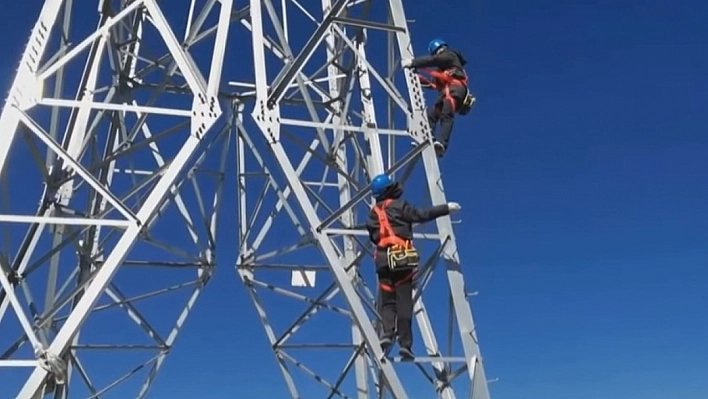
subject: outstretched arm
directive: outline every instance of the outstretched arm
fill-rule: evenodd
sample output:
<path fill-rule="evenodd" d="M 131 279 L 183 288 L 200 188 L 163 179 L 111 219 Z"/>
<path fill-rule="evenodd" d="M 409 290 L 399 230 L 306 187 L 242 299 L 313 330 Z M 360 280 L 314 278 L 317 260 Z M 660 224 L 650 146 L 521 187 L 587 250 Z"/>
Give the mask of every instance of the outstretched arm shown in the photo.
<path fill-rule="evenodd" d="M 450 211 L 448 204 L 438 205 L 428 209 L 419 209 L 406 201 L 402 201 L 401 217 L 408 223 L 423 223 L 431 221 L 441 216 L 449 215 Z"/>
<path fill-rule="evenodd" d="M 445 69 L 450 68 L 455 66 L 456 57 L 453 52 L 449 51 L 442 51 L 444 52 L 434 55 L 429 55 L 417 57 L 411 61 L 410 68 L 428 68 L 435 67 Z"/>

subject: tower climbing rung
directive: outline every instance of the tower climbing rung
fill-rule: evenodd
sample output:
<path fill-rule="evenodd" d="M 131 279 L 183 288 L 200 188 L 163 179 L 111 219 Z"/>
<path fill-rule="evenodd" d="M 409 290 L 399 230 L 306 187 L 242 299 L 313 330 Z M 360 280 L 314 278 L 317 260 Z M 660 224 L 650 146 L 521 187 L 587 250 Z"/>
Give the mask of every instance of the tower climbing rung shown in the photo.
<path fill-rule="evenodd" d="M 388 357 L 388 359 L 395 362 L 406 363 L 434 363 L 438 362 L 445 363 L 465 363 L 468 361 L 463 357 L 437 357 L 433 356 L 415 357 L 412 359 L 404 359 L 400 356 L 396 356 L 394 357 Z"/>

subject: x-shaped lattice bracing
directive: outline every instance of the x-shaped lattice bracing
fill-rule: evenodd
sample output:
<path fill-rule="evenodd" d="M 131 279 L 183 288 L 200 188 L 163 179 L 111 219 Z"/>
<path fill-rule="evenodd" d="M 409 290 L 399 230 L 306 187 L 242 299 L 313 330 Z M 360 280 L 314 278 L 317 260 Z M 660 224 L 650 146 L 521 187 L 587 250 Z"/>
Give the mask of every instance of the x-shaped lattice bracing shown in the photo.
<path fill-rule="evenodd" d="M 236 195 L 239 240 L 227 238 L 221 249 L 239 241 L 238 272 L 252 297 L 292 396 L 311 394 L 291 370 L 300 369 L 332 396 L 366 398 L 387 392 L 400 399 L 412 394 L 421 370 L 442 398 L 453 398 L 459 390 L 451 384 L 466 375 L 474 381 L 475 399 L 489 397 L 449 217 L 417 229 L 416 237 L 426 261 L 417 280 L 415 317 L 420 331 L 419 357 L 414 365 L 399 364 L 398 359 L 379 350 L 376 287 L 372 286 L 371 247 L 362 224 L 370 205 L 369 182 L 373 175 L 387 171 L 406 184 L 406 198 L 423 206 L 445 202 L 437 161 L 431 148 L 422 92 L 413 72 L 399 70 L 400 58 L 413 55 L 401 1 L 257 1 L 237 10 L 229 0 L 170 2 L 170 10 L 152 0 L 102 2 L 98 27 L 79 36 L 68 30 L 70 19 L 62 16 L 64 1 L 46 1 L 0 120 L 0 160 L 6 192 L 0 227 L 23 228 L 0 246 L 4 274 L 0 323 L 0 357 L 33 371 L 21 394 L 54 389 L 56 398 L 83 393 L 72 380 L 83 380 L 87 396 L 110 392 L 125 396 L 145 396 L 215 265 L 216 225 L 231 213 L 219 214 L 227 165 L 237 164 Z M 140 348 L 153 351 L 137 363 L 125 364 L 125 380 L 98 381 L 90 352 L 109 348 L 126 352 Z M 39 166 L 40 174 L 21 176 L 16 153 L 23 151 Z M 451 329 L 442 336 L 442 309 L 432 298 L 450 296 Z M 133 334 L 129 343 L 109 334 L 100 335 L 109 346 L 91 338 L 110 326 Z M 24 315 L 25 328 L 40 349 L 35 355 L 23 339 L 22 325 L 13 319 L 14 313 Z M 182 300 L 171 295 L 155 315 L 148 301 L 184 289 Z M 52 377 L 62 360 L 67 366 L 67 384 L 55 384 Z M 138 386 L 122 391 L 140 366 L 148 373 Z M 228 70 L 225 54 L 238 51 L 234 67 Z M 148 267 L 163 269 L 161 277 L 140 274 Z M 8 325 L 21 340 L 4 342 Z M 64 86 L 79 84 L 75 97 L 68 97 Z M 202 45 L 212 43 L 207 56 L 198 53 Z M 29 204 L 42 197 L 38 209 L 16 204 Z M 18 179 L 40 192 L 23 189 Z M 322 339 L 321 331 L 331 332 L 330 339 Z M 217 122 L 223 106 L 225 123 Z M 167 307 L 174 311 L 174 317 L 165 317 Z M 47 288 L 44 298 L 36 287 Z M 117 316 L 100 319 L 114 310 Z M 187 27 L 179 27 L 187 14 Z"/>
<path fill-rule="evenodd" d="M 324 64 L 311 65 L 312 74 L 306 74 L 307 82 L 292 83 L 307 69 L 307 62 L 315 58 L 318 47 L 305 45 L 300 53 L 294 55 L 283 38 L 287 36 L 284 22 L 289 16 L 274 17 L 271 5 L 264 1 L 263 14 L 251 3 L 251 28 L 253 32 L 256 64 L 266 66 L 256 71 L 256 105 L 252 115 L 281 166 L 288 188 L 294 191 L 303 216 L 299 225 L 307 225 L 326 257 L 343 291 L 352 286 L 338 266 L 352 249 L 353 238 L 362 230 L 355 232 L 352 211 L 367 197 L 368 179 L 375 172 L 384 170 L 380 138 L 390 136 L 387 144 L 395 142 L 396 136 L 411 137 L 414 143 L 423 138 L 419 151 L 436 163 L 426 143 L 430 130 L 424 121 L 421 89 L 413 74 L 406 72 L 412 110 L 389 79 L 384 79 L 366 58 L 363 44 L 365 35 L 357 32 L 348 36 L 344 27 L 351 19 L 340 15 L 347 8 L 340 3 L 324 10 L 315 30 L 305 43 L 322 43 L 327 53 Z M 370 75 L 375 76 L 381 85 L 379 89 L 388 95 L 390 103 L 407 113 L 405 126 L 411 126 L 412 130 L 385 129 L 377 126 L 370 91 Z M 322 177 L 319 182 L 311 180 L 306 169 L 295 165 L 300 156 L 295 154 L 307 147 L 309 130 L 314 136 L 312 142 L 317 144 L 306 149 L 306 153 L 336 176 L 337 182 Z M 428 360 L 435 363 L 439 389 L 447 397 L 454 395 L 444 386 L 452 379 L 445 362 L 460 361 L 464 364 L 470 357 L 463 356 L 456 358 L 438 358 Z M 428 353 L 440 357 L 435 337 L 421 302 L 415 306 Z M 285 60 L 285 66 L 274 66 L 278 72 L 271 85 L 268 75 L 270 63 L 265 54 L 277 45 L 284 50 L 276 55 Z M 387 25 L 399 41 L 399 55 L 409 50 L 404 17 L 400 17 L 398 26 Z M 412 170 L 408 167 L 419 160 L 415 149 L 408 146 L 398 153 L 410 154 L 410 158 L 396 165 L 396 169 L 406 169 L 406 175 Z M 352 195 L 339 195 L 339 203 L 335 204 L 323 194 L 324 187 L 335 187 Z M 274 25 L 280 42 L 275 44 L 265 39 L 263 32 L 266 21 Z M 297 97 L 306 113 L 298 118 L 286 116 Z M 348 173 L 346 164 L 351 161 L 369 172 L 360 178 Z M 465 315 L 456 309 L 462 306 L 468 307 L 462 286 L 462 290 L 455 295 L 455 316 Z M 395 372 L 383 364 L 377 364 L 389 380 L 396 384 Z M 352 307 L 356 309 L 358 300 L 355 290 L 344 294 Z M 350 112 L 353 97 L 359 97 L 362 113 Z M 376 353 L 378 341 L 373 335 L 370 360 L 381 360 Z M 329 238 L 331 231 L 347 236 L 340 245 Z M 477 395 L 485 395 L 486 382 L 477 380 Z M 391 166 L 398 161 L 394 151 L 389 147 L 388 161 Z M 437 203 L 445 202 L 442 191 L 435 182 Z M 347 53 L 359 55 L 350 58 L 350 68 L 343 68 Z M 449 241 L 449 235 L 431 234 L 440 241 Z M 318 102 L 308 98 L 317 93 L 323 99 Z M 328 73 L 329 80 L 319 76 L 324 70 Z M 353 96 L 355 84 L 361 96 Z M 394 387 L 394 396 L 404 395 Z M 446 244 L 444 253 L 449 257 L 450 251 Z M 368 316 L 358 314 L 362 321 Z M 322 87 L 323 82 L 329 83 L 327 88 Z M 347 153 L 346 147 L 354 148 Z"/>
<path fill-rule="evenodd" d="M 1 253 L 5 261 L 0 306 L 0 328 L 3 332 L 1 363 L 35 368 L 20 396 L 56 389 L 56 397 L 65 397 L 67 385 L 51 378 L 66 371 L 69 381 L 74 371 L 85 384 L 87 395 L 100 395 L 114 389 L 142 368 L 148 375 L 132 394 L 145 395 L 214 267 L 216 225 L 231 132 L 228 126 L 222 131 L 210 129 L 222 112 L 217 97 L 224 54 L 215 51 L 208 76 L 202 72 L 176 38 L 159 6 L 154 1 L 136 1 L 111 11 L 109 1 L 99 16 L 99 27 L 78 39 L 57 22 L 61 13 L 74 14 L 63 2 L 49 1 L 45 5 L 10 94 L 11 100 L 0 118 L 3 135 L 2 155 L 4 199 L 1 220 L 6 239 Z M 125 359 L 125 368 L 133 369 L 116 380 L 106 381 L 105 374 L 92 379 L 91 368 L 83 365 L 96 360 L 95 350 L 121 351 L 141 349 L 153 352 L 146 360 Z M 18 192 L 32 186 L 40 178 L 40 206 L 34 217 L 26 204 L 6 201 L 37 194 Z M 227 18 L 215 32 L 217 47 L 223 47 L 232 4 L 222 1 L 221 19 Z M 62 360 L 69 370 L 57 370 L 52 367 L 57 362 L 45 361 L 44 368 L 20 359 L 31 358 L 33 346 L 41 357 Z M 83 71 L 75 98 L 66 98 L 66 77 Z M 24 150 L 28 162 L 36 161 L 40 174 L 28 169 L 18 176 L 18 154 Z M 141 278 L 147 267 L 168 270 L 168 279 L 153 271 L 153 281 Z M 164 238 L 166 229 L 179 231 L 181 223 L 183 245 L 175 245 L 174 231 Z M 163 63 L 145 55 L 162 45 Z M 105 333 L 107 324 L 122 332 L 123 340 Z M 14 313 L 22 318 L 26 327 L 21 333 L 14 324 Z M 165 93 L 184 95 L 181 100 L 164 101 Z M 131 90 L 155 89 L 148 95 L 130 95 Z M 59 44 L 59 52 L 52 54 L 43 48 Z M 81 395 L 81 386 L 72 384 L 72 395 Z M 154 300 L 168 294 L 166 303 L 156 305 Z M 46 281 L 44 294 L 36 289 L 42 280 Z M 7 162 L 13 140 L 13 164 Z M 39 155 L 43 146 L 48 154 L 44 161 Z M 154 307 L 160 308 L 161 320 L 156 320 Z M 15 329 L 20 339 L 11 338 Z M 131 247 L 138 253 L 128 256 Z"/>

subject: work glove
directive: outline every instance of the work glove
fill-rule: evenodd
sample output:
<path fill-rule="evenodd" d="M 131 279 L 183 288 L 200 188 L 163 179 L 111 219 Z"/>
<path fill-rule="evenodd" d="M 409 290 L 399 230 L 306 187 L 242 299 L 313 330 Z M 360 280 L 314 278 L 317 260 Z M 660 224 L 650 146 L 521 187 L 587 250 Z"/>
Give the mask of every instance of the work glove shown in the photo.
<path fill-rule="evenodd" d="M 454 213 L 460 210 L 461 208 L 460 204 L 459 204 L 455 202 L 450 202 L 447 204 L 449 211 L 449 213 Z"/>
<path fill-rule="evenodd" d="M 405 69 L 411 68 L 412 66 L 412 60 L 410 59 L 402 59 L 401 63 L 401 67 Z"/>

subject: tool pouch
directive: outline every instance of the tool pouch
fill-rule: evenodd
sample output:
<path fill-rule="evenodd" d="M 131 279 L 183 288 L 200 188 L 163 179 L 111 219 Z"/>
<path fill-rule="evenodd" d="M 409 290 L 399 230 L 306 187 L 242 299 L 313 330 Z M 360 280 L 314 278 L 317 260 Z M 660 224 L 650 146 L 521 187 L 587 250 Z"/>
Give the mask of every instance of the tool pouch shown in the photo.
<path fill-rule="evenodd" d="M 468 114 L 475 103 L 476 102 L 476 98 L 468 91 L 464 99 L 461 104 L 459 111 L 459 115 L 464 115 Z"/>
<path fill-rule="evenodd" d="M 413 270 L 417 268 L 419 264 L 420 258 L 417 250 L 411 245 L 404 247 L 397 245 L 387 248 L 387 254 L 388 266 L 390 270 L 395 271 Z"/>

